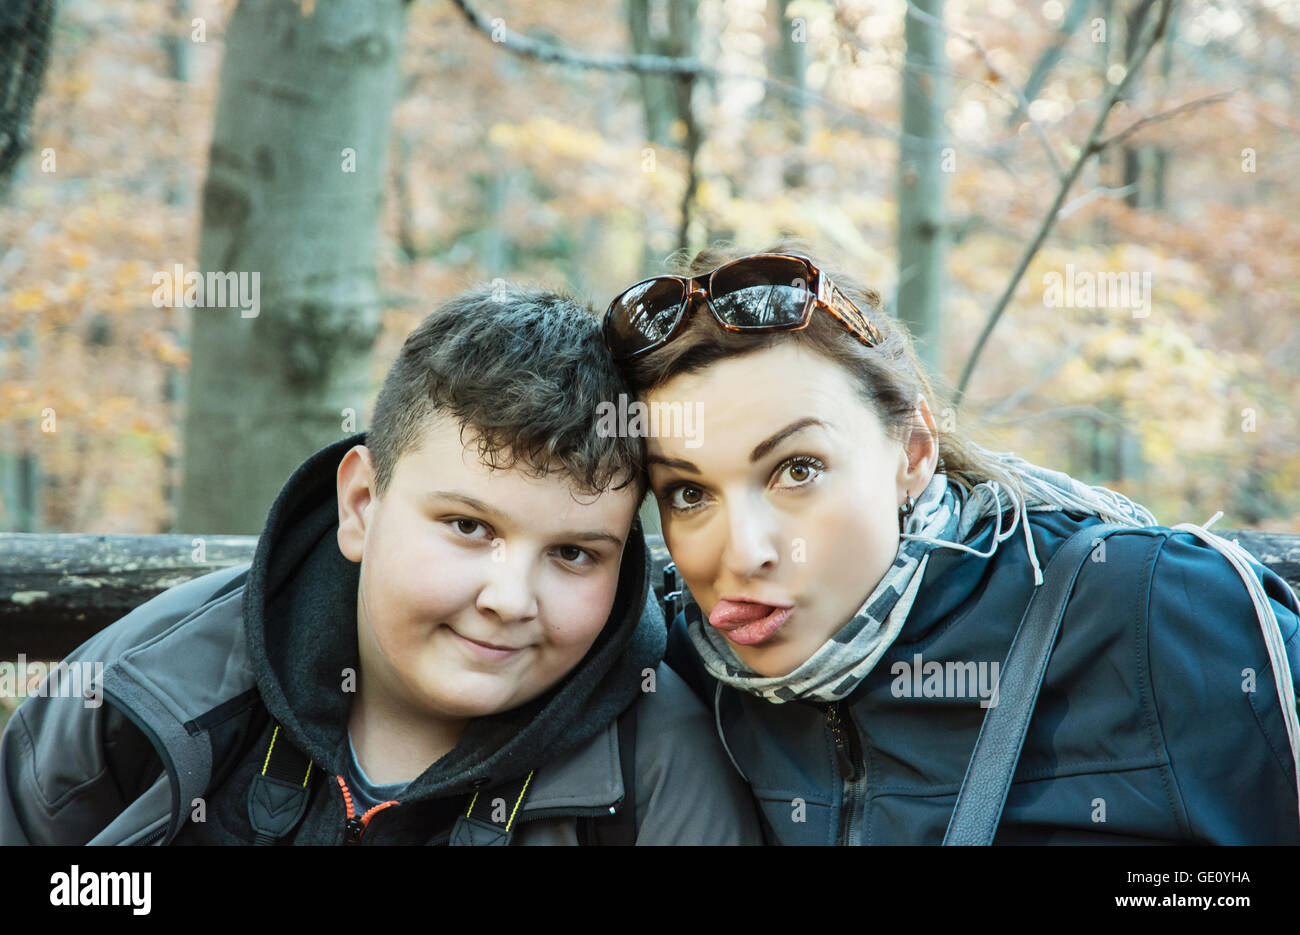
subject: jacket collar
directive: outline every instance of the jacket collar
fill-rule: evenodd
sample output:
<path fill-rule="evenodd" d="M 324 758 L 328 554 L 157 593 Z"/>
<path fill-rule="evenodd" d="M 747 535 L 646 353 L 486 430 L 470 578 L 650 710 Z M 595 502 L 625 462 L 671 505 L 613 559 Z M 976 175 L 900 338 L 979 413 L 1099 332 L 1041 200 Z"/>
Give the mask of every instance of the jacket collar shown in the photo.
<path fill-rule="evenodd" d="M 187 811 L 180 805 L 206 793 L 214 763 L 223 760 L 227 751 L 213 749 L 206 725 L 213 712 L 254 700 L 257 687 L 246 656 L 241 607 L 246 564 L 214 574 L 217 595 L 192 610 L 161 636 L 127 648 L 106 667 L 103 678 L 104 694 L 155 743 L 170 781 L 157 788 L 131 811 L 131 819 L 118 822 L 99 843 L 115 843 L 119 825 L 131 833 L 170 814 L 166 840 L 171 839 Z M 584 743 L 538 769 L 522 811 L 529 818 L 605 814 L 627 795 L 623 782 L 616 721 L 612 721 Z M 179 671 L 174 660 L 184 657 L 188 667 Z M 196 653 L 191 649 L 199 644 L 211 651 Z M 141 818 L 140 808 L 150 812 Z"/>

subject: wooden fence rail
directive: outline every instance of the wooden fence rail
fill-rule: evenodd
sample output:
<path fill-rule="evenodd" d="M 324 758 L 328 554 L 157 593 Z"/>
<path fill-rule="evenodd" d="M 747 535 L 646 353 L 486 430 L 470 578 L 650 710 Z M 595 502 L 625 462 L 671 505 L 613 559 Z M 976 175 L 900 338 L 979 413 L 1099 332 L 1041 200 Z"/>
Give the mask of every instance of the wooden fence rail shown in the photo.
<path fill-rule="evenodd" d="M 0 533 L 0 659 L 12 659 L 20 652 L 31 658 L 57 659 L 130 610 L 169 587 L 222 568 L 251 561 L 258 538 L 246 536 L 24 534 Z M 1300 593 L 1300 535 L 1215 529 L 1222 536 L 1233 538 Z M 649 536 L 656 569 L 652 582 L 657 593 L 662 593 L 662 568 L 669 558 L 659 536 Z"/>

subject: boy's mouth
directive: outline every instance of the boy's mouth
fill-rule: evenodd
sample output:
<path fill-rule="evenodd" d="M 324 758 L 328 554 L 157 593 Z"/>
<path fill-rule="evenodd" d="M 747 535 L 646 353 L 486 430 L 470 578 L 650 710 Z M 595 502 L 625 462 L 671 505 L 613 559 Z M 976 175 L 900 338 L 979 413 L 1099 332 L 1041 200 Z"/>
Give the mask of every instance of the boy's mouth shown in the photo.
<path fill-rule="evenodd" d="M 447 628 L 456 636 L 459 641 L 478 657 L 490 660 L 501 660 L 509 658 L 522 651 L 522 647 L 512 647 L 474 639 L 463 635 L 450 626 Z"/>
<path fill-rule="evenodd" d="M 745 600 L 721 599 L 709 614 L 709 623 L 722 632 L 728 640 L 737 644 L 749 646 L 763 643 L 775 636 L 793 612 L 793 605 L 776 605 Z"/>

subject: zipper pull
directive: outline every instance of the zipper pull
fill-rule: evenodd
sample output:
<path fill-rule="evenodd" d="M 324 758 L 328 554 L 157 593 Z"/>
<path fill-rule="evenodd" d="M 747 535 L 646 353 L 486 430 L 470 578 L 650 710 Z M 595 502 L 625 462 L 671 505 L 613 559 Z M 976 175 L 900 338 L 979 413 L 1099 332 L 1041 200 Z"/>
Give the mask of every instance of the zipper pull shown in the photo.
<path fill-rule="evenodd" d="M 365 826 L 361 817 L 356 815 L 351 794 L 342 775 L 335 777 L 340 788 L 346 812 L 345 825 L 344 845 L 360 845 L 360 838 Z"/>
<path fill-rule="evenodd" d="M 841 719 L 838 707 L 838 702 L 832 702 L 827 706 L 826 720 L 834 741 L 840 772 L 843 779 L 852 781 L 858 779 L 858 770 L 852 754 L 852 744 L 850 739 L 846 737 L 845 727 Z"/>

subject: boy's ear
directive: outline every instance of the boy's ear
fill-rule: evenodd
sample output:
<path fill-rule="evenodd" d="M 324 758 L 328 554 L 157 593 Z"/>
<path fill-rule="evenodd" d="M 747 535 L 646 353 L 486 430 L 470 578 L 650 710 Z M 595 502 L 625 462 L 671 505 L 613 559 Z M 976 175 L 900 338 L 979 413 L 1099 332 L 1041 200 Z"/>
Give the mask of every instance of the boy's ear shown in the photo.
<path fill-rule="evenodd" d="M 339 521 L 337 537 L 340 550 L 347 559 L 356 563 L 362 562 L 367 522 L 376 500 L 374 490 L 375 476 L 372 455 L 365 445 L 356 445 L 346 453 L 339 466 L 336 480 Z"/>

